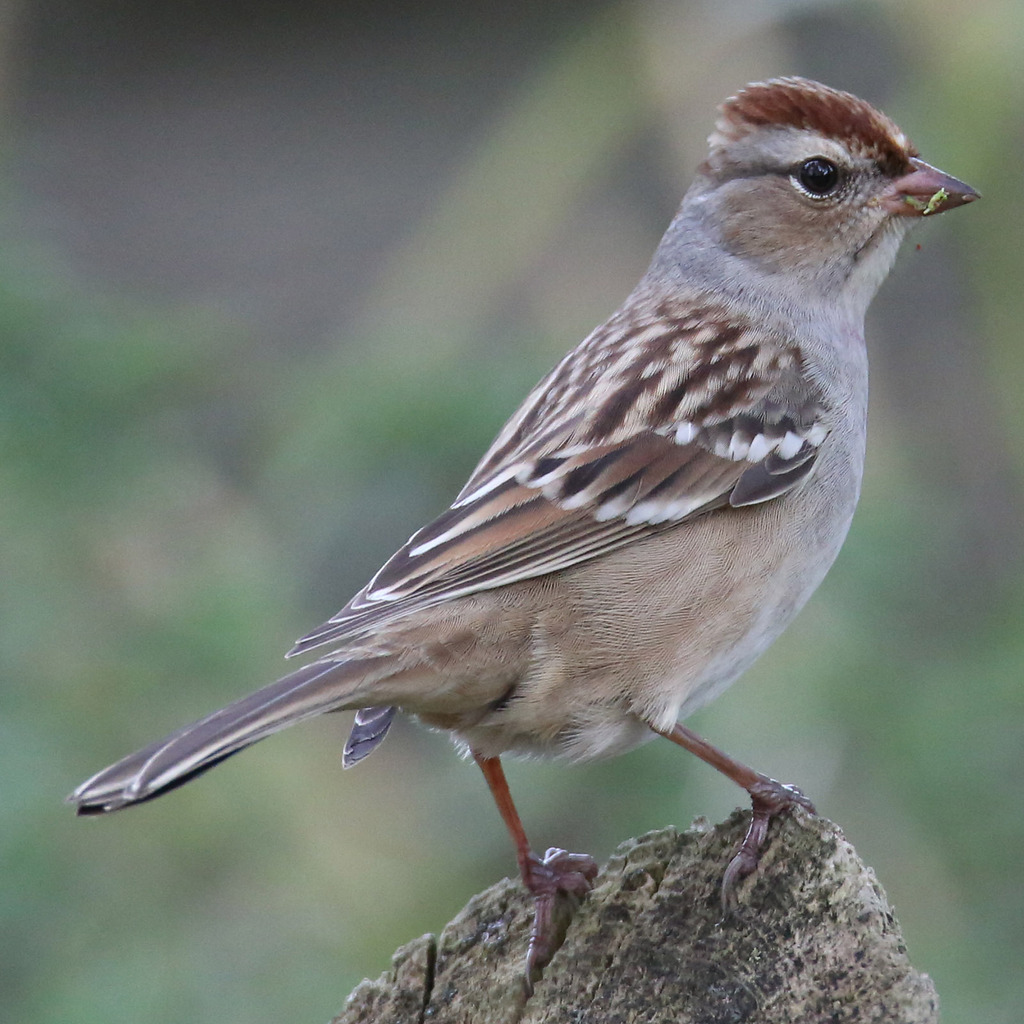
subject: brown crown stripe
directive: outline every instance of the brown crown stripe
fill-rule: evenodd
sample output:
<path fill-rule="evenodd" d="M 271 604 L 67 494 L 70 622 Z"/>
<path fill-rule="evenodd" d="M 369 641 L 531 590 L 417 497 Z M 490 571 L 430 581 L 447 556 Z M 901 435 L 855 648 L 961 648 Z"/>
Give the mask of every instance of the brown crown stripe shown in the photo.
<path fill-rule="evenodd" d="M 806 130 L 843 141 L 850 149 L 877 161 L 890 172 L 897 173 L 906 166 L 910 158 L 919 154 L 893 121 L 866 102 L 850 94 L 802 79 L 775 79 L 749 86 L 722 104 L 717 130 L 726 140 L 737 140 L 753 128 L 780 125 Z"/>

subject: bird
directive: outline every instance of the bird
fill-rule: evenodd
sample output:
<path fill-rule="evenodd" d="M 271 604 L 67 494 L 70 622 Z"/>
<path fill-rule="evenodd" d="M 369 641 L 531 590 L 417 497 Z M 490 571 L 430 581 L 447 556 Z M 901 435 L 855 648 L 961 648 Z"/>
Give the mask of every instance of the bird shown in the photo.
<path fill-rule="evenodd" d="M 749 828 L 723 873 L 723 900 L 756 868 L 773 816 L 813 803 L 795 786 L 782 784 L 730 757 L 682 723 L 688 715 L 720 694 L 774 642 L 817 588 L 840 550 L 858 502 L 865 456 L 868 380 L 864 317 L 912 224 L 980 198 L 973 188 L 928 164 L 892 120 L 863 99 L 805 78 L 781 77 L 747 85 L 720 105 L 706 155 L 642 278 L 620 307 L 554 367 L 507 422 L 448 509 L 410 537 L 341 611 L 297 642 L 288 656 L 309 655 L 308 664 L 93 775 L 67 798 L 80 814 L 107 813 L 160 796 L 276 731 L 325 712 L 356 710 L 343 761 L 353 767 L 382 742 L 399 710 L 450 736 L 480 768 L 514 844 L 520 875 L 535 904 L 524 974 L 529 987 L 556 950 L 555 908 L 584 898 L 598 873 L 594 858 L 555 847 L 535 854 L 512 798 L 500 759 L 507 756 L 552 757 L 578 762 L 620 754 L 660 735 L 695 754 L 748 791 L 752 808 Z"/>

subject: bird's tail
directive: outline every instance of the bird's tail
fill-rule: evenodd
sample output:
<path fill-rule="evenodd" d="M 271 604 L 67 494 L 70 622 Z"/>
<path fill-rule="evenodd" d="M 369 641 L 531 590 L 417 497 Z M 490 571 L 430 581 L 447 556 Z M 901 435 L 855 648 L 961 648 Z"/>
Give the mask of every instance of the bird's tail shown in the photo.
<path fill-rule="evenodd" d="M 82 814 L 100 814 L 145 801 L 181 785 L 244 748 L 292 724 L 328 711 L 365 705 L 367 685 L 389 674 L 389 657 L 318 663 L 306 666 L 139 751 L 114 764 L 85 781 L 66 798 Z"/>

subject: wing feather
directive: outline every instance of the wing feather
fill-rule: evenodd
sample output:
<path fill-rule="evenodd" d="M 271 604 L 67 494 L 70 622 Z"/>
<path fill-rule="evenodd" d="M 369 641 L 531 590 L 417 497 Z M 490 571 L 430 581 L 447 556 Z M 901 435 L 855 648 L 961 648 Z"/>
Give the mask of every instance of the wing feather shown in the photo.
<path fill-rule="evenodd" d="M 290 655 L 359 637 L 389 620 L 462 596 L 572 567 L 647 534 L 716 508 L 746 506 L 776 498 L 806 479 L 827 436 L 828 415 L 795 342 L 695 298 L 688 303 L 660 303 L 644 312 L 635 308 L 616 315 L 567 356 L 532 393 L 493 444 L 451 507 L 409 539 L 342 611 L 296 643 Z"/>

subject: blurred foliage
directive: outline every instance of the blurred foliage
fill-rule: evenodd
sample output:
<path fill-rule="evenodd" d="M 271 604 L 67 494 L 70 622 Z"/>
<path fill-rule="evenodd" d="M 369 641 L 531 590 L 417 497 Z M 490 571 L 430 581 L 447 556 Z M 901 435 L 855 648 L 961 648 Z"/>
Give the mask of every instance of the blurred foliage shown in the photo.
<path fill-rule="evenodd" d="M 935 976 L 948 1021 L 1017 1022 L 1024 997 L 1024 891 L 1018 873 L 1024 837 L 1024 642 L 1021 564 L 1021 289 L 1024 11 L 1016 0 L 911 0 L 898 4 L 733 3 L 650 3 L 602 6 L 542 52 L 523 80 L 509 80 L 505 104 L 426 217 L 401 240 L 362 298 L 359 315 L 329 351 L 272 352 L 256 346 L 243 321 L 199 303 L 183 306 L 97 291 L 27 238 L 8 237 L 0 269 L 0 534 L 3 553 L 0 750 L 0 1017 L 25 1023 L 325 1020 L 362 976 L 380 973 L 395 945 L 443 925 L 473 892 L 514 868 L 510 847 L 481 779 L 438 738 L 401 722 L 380 754 L 342 778 L 339 753 L 347 721 L 322 720 L 284 734 L 171 797 L 109 819 L 76 821 L 59 800 L 84 775 L 273 676 L 291 638 L 336 610 L 405 536 L 446 504 L 506 416 L 541 373 L 626 293 L 656 238 L 650 225 L 604 203 L 609 183 L 632 180 L 644 138 L 662 155 L 649 207 L 667 216 L 709 129 L 711 104 L 745 81 L 772 73 L 805 72 L 881 100 L 932 161 L 980 187 L 986 201 L 922 229 L 873 313 L 876 398 L 865 498 L 838 566 L 801 619 L 747 678 L 692 723 L 735 754 L 810 791 L 822 812 L 841 823 L 894 900 L 915 964 Z M 720 819 L 738 800 L 730 785 L 662 743 L 609 763 L 580 768 L 512 764 L 509 778 L 534 841 L 605 854 L 623 837 L 701 813 Z"/>

